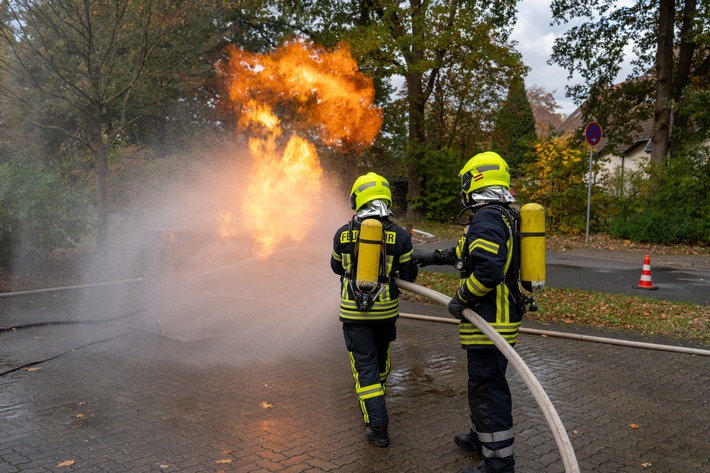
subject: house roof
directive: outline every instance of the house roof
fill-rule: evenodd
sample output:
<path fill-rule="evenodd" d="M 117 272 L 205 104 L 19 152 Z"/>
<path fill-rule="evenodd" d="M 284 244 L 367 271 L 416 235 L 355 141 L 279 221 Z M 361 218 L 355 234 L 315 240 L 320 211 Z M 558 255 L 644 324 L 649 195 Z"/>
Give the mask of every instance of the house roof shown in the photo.
<path fill-rule="evenodd" d="M 532 111 L 534 117 L 536 134 L 538 138 L 543 138 L 556 131 L 559 126 L 563 123 L 562 117 L 558 114 L 553 113 L 547 108 L 538 105 L 533 108 Z"/>
<path fill-rule="evenodd" d="M 616 145 L 612 152 L 615 154 L 626 154 L 630 152 L 641 144 L 648 145 L 650 150 L 653 128 L 653 117 L 641 123 L 641 131 L 633 133 L 631 142 Z M 571 114 L 557 127 L 555 131 L 557 135 L 563 135 L 569 133 L 574 133 L 578 131 L 583 132 L 582 128 L 584 127 L 586 123 L 580 107 L 579 107 Z M 597 148 L 602 152 L 608 143 L 608 138 L 602 133 L 602 138 Z"/>

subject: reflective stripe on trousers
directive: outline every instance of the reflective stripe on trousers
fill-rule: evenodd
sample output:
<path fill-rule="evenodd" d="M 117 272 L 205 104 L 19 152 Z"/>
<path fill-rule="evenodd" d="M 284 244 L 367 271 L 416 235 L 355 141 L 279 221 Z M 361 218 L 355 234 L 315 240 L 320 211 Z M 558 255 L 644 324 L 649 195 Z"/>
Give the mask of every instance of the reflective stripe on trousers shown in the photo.
<path fill-rule="evenodd" d="M 467 353 L 468 365 L 468 400 L 473 427 L 482 445 L 482 451 L 485 463 L 513 463 L 512 456 L 514 452 L 514 437 L 512 415 L 512 401 L 508 384 L 505 376 L 508 362 L 504 355 L 497 349 L 468 349 Z M 509 470 L 506 466 L 503 471 L 512 471 L 512 464 Z"/>

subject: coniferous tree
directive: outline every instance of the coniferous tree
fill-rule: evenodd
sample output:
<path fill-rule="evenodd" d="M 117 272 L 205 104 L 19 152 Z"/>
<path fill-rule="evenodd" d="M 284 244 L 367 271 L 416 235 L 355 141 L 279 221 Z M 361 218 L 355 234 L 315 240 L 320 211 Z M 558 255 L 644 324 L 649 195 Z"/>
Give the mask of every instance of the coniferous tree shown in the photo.
<path fill-rule="evenodd" d="M 533 162 L 535 157 L 534 147 L 537 137 L 535 129 L 535 121 L 532 110 L 527 98 L 523 79 L 519 77 L 511 82 L 506 99 L 503 103 L 495 119 L 495 124 L 492 139 L 492 148 L 505 159 L 514 174 L 519 173 L 522 166 Z"/>

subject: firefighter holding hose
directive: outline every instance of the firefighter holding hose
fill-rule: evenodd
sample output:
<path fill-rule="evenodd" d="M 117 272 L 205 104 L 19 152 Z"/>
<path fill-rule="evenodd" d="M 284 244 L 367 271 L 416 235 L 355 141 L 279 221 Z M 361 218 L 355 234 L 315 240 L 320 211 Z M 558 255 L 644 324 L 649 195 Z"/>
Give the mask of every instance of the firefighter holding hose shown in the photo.
<path fill-rule="evenodd" d="M 473 212 L 463 235 L 455 247 L 433 252 L 415 252 L 414 257 L 419 266 L 436 265 L 453 265 L 461 272 L 459 287 L 448 305 L 449 312 L 460 321 L 459 331 L 461 346 L 467 350 L 468 398 L 472 426 L 469 432 L 459 433 L 453 439 L 458 446 L 483 458 L 474 469 L 467 465 L 463 471 L 477 473 L 513 473 L 515 462 L 513 452 L 514 441 L 511 393 L 506 379 L 507 359 L 486 336 L 462 315 L 463 308 L 471 308 L 492 326 L 511 345 L 515 344 L 527 300 L 521 299 L 516 275 L 519 258 L 515 251 L 513 224 L 517 214 L 510 206 L 515 200 L 510 191 L 510 175 L 507 163 L 496 153 L 488 151 L 476 155 L 468 161 L 460 171 L 463 210 L 459 214 L 459 222 L 465 211 Z"/>
<path fill-rule="evenodd" d="M 418 267 L 412 259 L 413 245 L 408 231 L 390 220 L 392 201 L 391 191 L 387 180 L 373 171 L 356 179 L 350 194 L 351 207 L 356 212 L 348 223 L 339 228 L 335 234 L 331 259 L 331 268 L 341 279 L 340 319 L 342 323 L 344 338 L 355 382 L 355 390 L 363 416 L 367 440 L 379 447 L 388 447 L 390 442 L 388 431 L 389 420 L 385 398 L 387 378 L 390 372 L 390 345 L 396 338 L 395 322 L 399 315 L 399 290 L 394 280 L 395 276 L 412 283 L 417 277 Z"/>

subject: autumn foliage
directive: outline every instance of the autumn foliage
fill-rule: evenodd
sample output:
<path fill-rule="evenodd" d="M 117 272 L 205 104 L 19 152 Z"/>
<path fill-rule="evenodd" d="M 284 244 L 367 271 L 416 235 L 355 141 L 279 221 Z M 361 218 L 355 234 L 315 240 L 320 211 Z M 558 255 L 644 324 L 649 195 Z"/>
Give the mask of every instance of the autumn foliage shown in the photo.
<path fill-rule="evenodd" d="M 588 155 L 583 148 L 575 144 L 571 136 L 567 135 L 560 137 L 552 137 L 538 142 L 535 146 L 537 160 L 524 168 L 524 177 L 514 184 L 517 188 L 520 202 L 534 202 L 545 206 L 548 229 L 567 233 L 584 233 L 586 224 L 587 188 L 586 176 L 588 172 Z M 602 208 L 598 198 L 596 204 L 594 200 L 596 221 L 605 218 L 597 212 Z M 598 183 L 594 183 L 595 189 Z"/>

